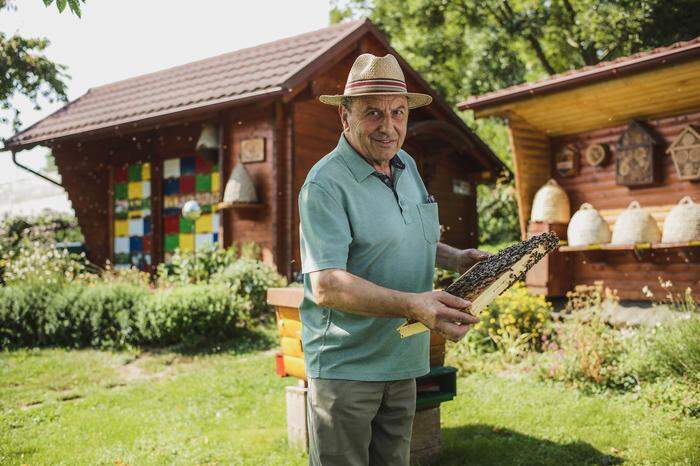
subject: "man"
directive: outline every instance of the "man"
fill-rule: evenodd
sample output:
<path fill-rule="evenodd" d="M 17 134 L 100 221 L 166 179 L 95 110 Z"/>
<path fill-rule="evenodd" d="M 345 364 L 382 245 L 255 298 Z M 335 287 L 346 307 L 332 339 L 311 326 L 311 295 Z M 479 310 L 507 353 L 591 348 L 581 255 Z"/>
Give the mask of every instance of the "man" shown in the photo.
<path fill-rule="evenodd" d="M 299 195 L 301 250 L 305 292 L 301 307 L 302 335 L 308 381 L 309 460 L 312 465 L 408 465 L 411 431 L 416 399 L 415 378 L 429 373 L 429 332 L 401 339 L 397 328 L 408 319 L 416 320 L 453 341 L 461 339 L 477 319 L 462 311 L 471 303 L 441 291 L 431 291 L 435 264 L 461 272 L 489 254 L 475 250 L 459 250 L 438 242 L 440 234 L 437 205 L 424 186 L 413 159 L 401 149 L 406 134 L 409 109 L 430 104 L 431 96 L 407 92 L 403 74 L 395 57 L 362 54 L 354 62 L 343 95 L 319 97 L 322 102 L 338 106 L 343 130 L 337 147 L 312 167 Z"/>

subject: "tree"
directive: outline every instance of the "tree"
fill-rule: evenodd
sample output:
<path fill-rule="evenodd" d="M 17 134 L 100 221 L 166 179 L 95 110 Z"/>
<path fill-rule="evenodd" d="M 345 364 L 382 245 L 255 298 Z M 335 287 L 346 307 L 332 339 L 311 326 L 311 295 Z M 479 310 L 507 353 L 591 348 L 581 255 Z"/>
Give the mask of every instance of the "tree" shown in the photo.
<path fill-rule="evenodd" d="M 468 96 L 539 78 L 682 40 L 688 40 L 700 35 L 700 11 L 695 0 L 441 0 L 334 0 L 330 21 L 338 21 L 344 18 L 367 16 L 389 37 L 395 48 L 453 103 Z"/>
<path fill-rule="evenodd" d="M 45 99 L 50 103 L 57 101 L 67 101 L 66 88 L 66 80 L 70 78 L 66 73 L 67 68 L 63 65 L 54 63 L 47 58 L 43 53 L 50 44 L 47 38 L 25 38 L 15 34 L 9 37 L 4 33 L 0 31 L 0 108 L 4 112 L 12 112 L 12 127 L 16 132 L 21 126 L 20 111 L 12 106 L 11 102 L 13 98 L 19 95 L 25 96 L 30 100 L 37 110 L 41 110 L 41 100 Z M 67 4 L 73 13 L 80 17 L 81 13 L 80 4 L 86 0 L 55 0 L 59 12 L 63 12 Z M 0 0 L 0 12 L 17 9 L 12 0 Z M 8 117 L 0 115 L 0 123 L 5 124 L 11 122 Z M 50 6 L 54 0 L 42 0 L 46 6 Z"/>

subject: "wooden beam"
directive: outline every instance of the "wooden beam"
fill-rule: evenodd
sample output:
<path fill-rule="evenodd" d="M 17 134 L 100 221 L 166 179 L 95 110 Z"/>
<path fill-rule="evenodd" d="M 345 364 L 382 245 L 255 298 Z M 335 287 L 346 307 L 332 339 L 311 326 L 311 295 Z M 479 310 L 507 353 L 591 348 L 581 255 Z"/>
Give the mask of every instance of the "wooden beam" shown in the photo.
<path fill-rule="evenodd" d="M 521 237 L 525 240 L 532 205 L 532 201 L 536 192 L 551 176 L 550 153 L 549 147 L 550 141 L 546 134 L 537 130 L 519 115 L 511 112 L 507 118 L 510 145 L 513 156 Z M 535 161 L 537 165 L 529 163 Z"/>
<path fill-rule="evenodd" d="M 512 111 L 527 121 L 532 127 L 553 137 L 615 126 L 625 123 L 632 119 L 645 119 L 660 118 L 684 113 L 700 108 L 700 59 L 683 64 L 664 68 L 622 78 L 618 78 L 540 96 L 534 96 L 513 102 L 482 108 L 475 111 L 475 117 L 480 118 L 491 116 L 506 116 Z"/>

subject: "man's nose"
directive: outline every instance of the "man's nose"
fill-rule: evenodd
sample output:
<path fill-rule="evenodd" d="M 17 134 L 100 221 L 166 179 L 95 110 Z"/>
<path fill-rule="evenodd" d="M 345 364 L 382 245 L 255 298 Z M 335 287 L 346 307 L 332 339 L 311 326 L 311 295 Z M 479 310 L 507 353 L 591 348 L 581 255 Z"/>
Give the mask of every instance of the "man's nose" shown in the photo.
<path fill-rule="evenodd" d="M 380 125 L 379 130 L 385 133 L 390 134 L 392 131 L 393 126 L 392 125 L 391 114 L 389 113 L 385 113 L 381 121 Z"/>

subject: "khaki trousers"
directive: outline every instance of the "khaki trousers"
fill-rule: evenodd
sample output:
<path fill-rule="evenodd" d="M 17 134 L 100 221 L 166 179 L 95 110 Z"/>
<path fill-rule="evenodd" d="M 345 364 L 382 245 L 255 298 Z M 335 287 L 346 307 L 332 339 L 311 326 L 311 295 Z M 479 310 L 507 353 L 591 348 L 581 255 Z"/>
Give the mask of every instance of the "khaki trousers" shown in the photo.
<path fill-rule="evenodd" d="M 382 382 L 373 382 L 309 378 L 307 402 L 309 442 L 309 464 L 313 466 L 368 465 L 409 465 L 411 433 L 416 404 L 416 379 Z"/>

